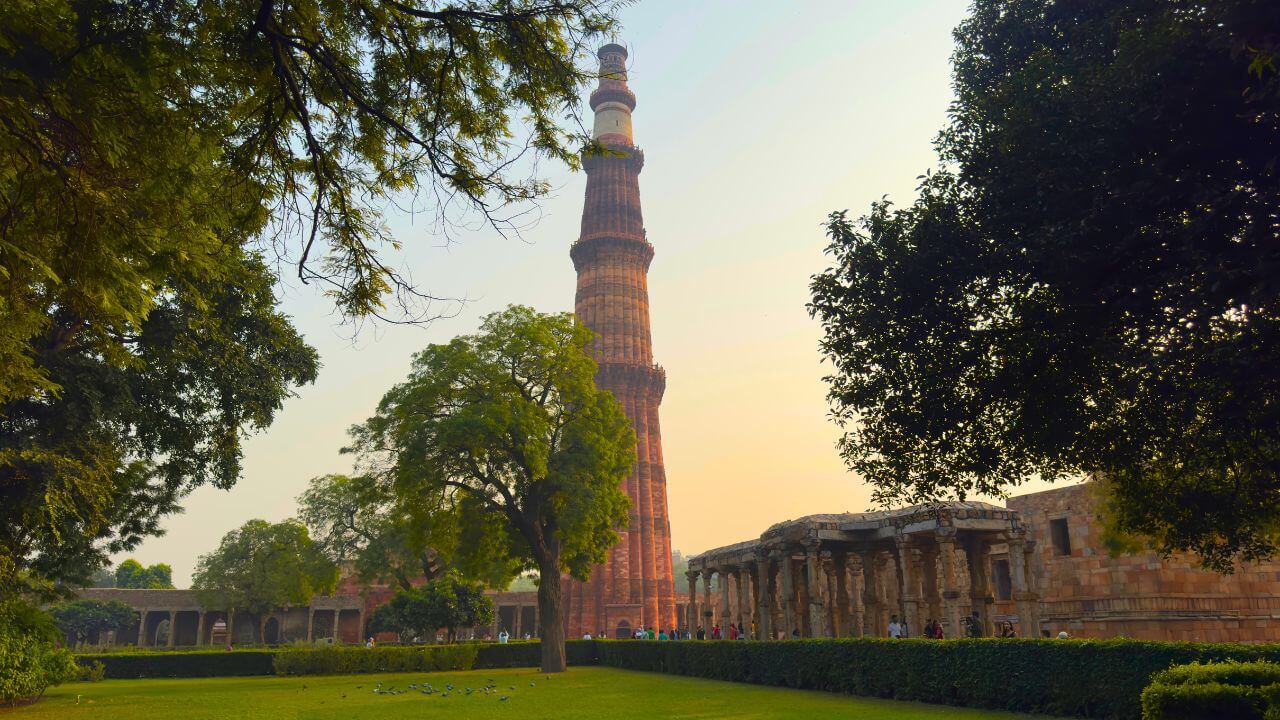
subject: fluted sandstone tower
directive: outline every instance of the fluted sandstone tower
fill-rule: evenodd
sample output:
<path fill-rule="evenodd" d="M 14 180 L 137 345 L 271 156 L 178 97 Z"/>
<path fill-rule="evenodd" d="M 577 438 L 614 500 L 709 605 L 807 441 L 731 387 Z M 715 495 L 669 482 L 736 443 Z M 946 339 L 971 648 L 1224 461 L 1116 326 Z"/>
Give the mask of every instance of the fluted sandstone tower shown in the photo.
<path fill-rule="evenodd" d="M 568 583 L 567 638 L 604 632 L 609 636 L 628 635 L 640 626 L 671 629 L 676 621 L 669 524 L 658 412 L 665 385 L 665 374 L 652 358 L 647 275 L 654 252 L 646 237 L 641 210 L 638 180 L 644 156 L 633 142 L 631 114 L 637 103 L 627 84 L 625 47 L 609 43 L 598 51 L 601 67 L 599 85 L 589 100 L 595 115 L 593 136 L 612 152 L 584 158 L 587 182 L 581 232 L 570 253 L 577 273 L 576 314 L 599 335 L 594 351 L 599 365 L 597 385 L 614 393 L 630 419 L 637 436 L 637 465 L 624 483 L 631 499 L 630 526 L 620 531 L 621 539 L 604 565 L 594 568 L 588 583 Z"/>

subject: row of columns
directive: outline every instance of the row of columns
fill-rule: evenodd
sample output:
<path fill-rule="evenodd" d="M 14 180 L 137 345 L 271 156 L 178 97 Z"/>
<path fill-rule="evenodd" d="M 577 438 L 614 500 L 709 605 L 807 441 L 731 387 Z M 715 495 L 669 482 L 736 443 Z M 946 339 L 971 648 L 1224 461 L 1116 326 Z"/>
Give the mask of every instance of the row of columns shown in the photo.
<path fill-rule="evenodd" d="M 959 538 L 953 528 L 941 528 L 921 539 L 900 535 L 891 543 L 854 549 L 837 543 L 827 550 L 819 540 L 756 551 L 749 561 L 688 571 L 690 591 L 685 621 L 690 628 L 719 626 L 726 632 L 730 622 L 752 632 L 757 639 L 795 636 L 836 637 L 886 635 L 888 615 L 897 613 L 907 624 L 910 635 L 920 635 L 928 618 L 943 622 L 946 637 L 963 635 L 962 617 L 969 616 L 979 623 L 982 636 L 996 635 L 993 616 L 994 604 L 989 561 L 992 538 L 974 533 Z M 1024 638 L 1039 635 L 1039 597 L 1030 589 L 1032 547 L 1020 533 L 1008 538 L 1011 583 Z M 963 550 L 968 581 L 967 594 L 961 586 L 957 545 Z M 711 607 L 711 576 L 719 577 L 719 608 Z M 698 598 L 698 578 L 703 579 L 701 604 Z M 851 594 L 850 588 L 861 585 L 861 594 Z M 851 573 L 851 564 L 856 564 L 860 577 Z"/>
<path fill-rule="evenodd" d="M 178 613 L 191 611 L 181 611 L 172 609 L 158 610 L 144 608 L 139 611 L 140 617 L 138 640 L 139 648 L 153 646 L 147 626 L 148 614 L 155 612 L 168 613 L 169 629 L 166 646 L 175 648 L 177 619 Z M 333 612 L 333 637 L 338 637 L 341 612 L 355 608 L 346 608 L 324 609 L 308 608 L 308 614 L 306 638 L 308 642 L 314 641 L 315 616 L 317 612 Z M 205 645 L 205 634 L 208 611 L 199 609 L 196 636 L 196 647 Z M 234 638 L 234 611 L 213 611 L 220 613 L 225 617 L 228 637 Z M 358 609 L 359 617 L 358 626 L 363 634 L 365 625 L 365 611 L 363 607 Z M 265 615 L 260 619 L 259 638 L 261 638 L 266 624 L 270 617 Z M 281 636 L 284 631 L 284 623 L 281 621 Z"/>

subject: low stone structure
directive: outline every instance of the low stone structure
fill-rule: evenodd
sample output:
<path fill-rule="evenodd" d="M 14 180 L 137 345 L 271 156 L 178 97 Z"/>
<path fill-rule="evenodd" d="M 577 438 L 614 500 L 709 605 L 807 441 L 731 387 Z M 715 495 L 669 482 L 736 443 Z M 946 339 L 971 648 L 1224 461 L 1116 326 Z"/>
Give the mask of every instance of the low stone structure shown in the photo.
<path fill-rule="evenodd" d="M 975 617 L 985 635 L 994 633 L 996 599 L 990 581 L 990 553 L 996 546 L 1022 560 L 1013 564 L 1019 619 L 1028 628 L 1038 627 L 1038 598 L 1032 589 L 1030 560 L 1033 547 L 1016 513 L 984 502 L 937 503 L 889 511 L 810 516 L 773 525 L 759 538 L 706 552 L 689 559 L 690 590 L 685 620 L 689 627 L 737 624 L 759 638 L 886 635 L 891 615 L 905 620 L 909 634 L 918 634 L 929 619 L 939 620 L 950 637 L 961 633 L 963 616 Z M 718 602 L 712 603 L 712 579 L 719 585 Z M 701 579 L 702 599 L 697 597 Z"/>
<path fill-rule="evenodd" d="M 691 627 L 735 624 L 751 629 L 754 637 L 886 635 L 890 614 L 906 619 L 909 634 L 918 635 L 928 619 L 940 620 L 948 637 L 965 634 L 959 618 L 976 614 L 982 634 L 991 635 L 1007 620 L 1020 636 L 1125 637 L 1156 640 L 1280 642 L 1280 563 L 1241 564 L 1228 576 L 1204 570 L 1192 555 L 1163 558 L 1152 552 L 1110 556 L 1104 544 L 1095 495 L 1085 483 L 1012 498 L 1004 508 L 984 503 L 944 503 L 871 513 L 810 516 L 773 525 L 760 538 L 708 551 L 689 560 L 690 594 L 686 620 Z"/>
<path fill-rule="evenodd" d="M 1011 498 L 1006 505 L 1025 521 L 1034 549 L 1033 564 L 1037 569 L 1035 589 L 1039 595 L 1043 630 L 1055 636 L 1061 630 L 1077 637 L 1127 637 L 1158 640 L 1280 642 L 1280 562 L 1238 564 L 1230 575 L 1222 575 L 1201 569 L 1197 557 L 1181 553 L 1165 560 L 1152 551 L 1110 556 L 1103 540 L 1095 495 L 1087 483 Z M 1014 612 L 1009 601 L 998 598 L 997 607 L 1004 612 Z"/>
<path fill-rule="evenodd" d="M 245 643 L 264 642 L 273 644 L 301 640 L 311 642 L 328 637 L 335 642 L 359 642 L 366 618 L 364 599 L 360 595 L 338 594 L 330 596 L 314 596 L 308 606 L 285 607 L 260 617 L 241 611 L 232 614 L 228 608 L 211 608 L 201 605 L 194 590 L 88 588 L 80 592 L 81 598 L 105 601 L 121 601 L 140 614 L 135 628 L 88 639 L 94 645 L 127 644 L 142 647 L 198 646 L 224 642 Z"/>

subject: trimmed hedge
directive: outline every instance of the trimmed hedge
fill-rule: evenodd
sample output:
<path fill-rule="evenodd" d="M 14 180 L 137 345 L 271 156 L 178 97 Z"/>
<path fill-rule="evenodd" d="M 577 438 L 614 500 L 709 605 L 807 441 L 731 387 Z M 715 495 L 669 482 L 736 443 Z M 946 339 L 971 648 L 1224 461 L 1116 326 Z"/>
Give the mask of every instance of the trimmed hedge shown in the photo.
<path fill-rule="evenodd" d="M 276 675 L 361 674 L 367 673 L 469 670 L 474 667 L 478 649 L 476 645 L 456 644 L 425 646 L 399 646 L 372 648 L 356 647 L 334 647 L 280 651 L 275 654 L 273 669 Z"/>
<path fill-rule="evenodd" d="M 523 641 L 504 644 L 487 643 L 478 645 L 479 650 L 476 660 L 475 668 L 494 668 L 539 667 L 541 660 L 541 650 L 539 641 Z M 568 640 L 566 644 L 566 659 L 568 665 L 596 665 L 596 640 Z"/>
<path fill-rule="evenodd" d="M 1142 693 L 1153 675 L 1174 665 L 1230 659 L 1280 661 L 1280 645 L 1253 645 L 1153 642 L 1122 640 L 959 639 L 939 641 L 862 638 L 765 642 L 723 641 L 568 641 L 565 646 L 569 665 L 600 665 L 724 680 L 979 708 L 1117 720 L 1139 720 L 1143 711 Z M 78 656 L 80 663 L 103 662 L 107 677 L 205 677 L 223 675 L 318 674 L 433 671 L 537 666 L 541 655 L 538 641 L 503 644 L 466 644 L 439 646 L 288 648 L 233 651 L 110 653 Z M 1246 663 L 1227 666 L 1179 668 L 1161 674 L 1167 687 L 1195 687 L 1200 689 L 1162 691 L 1155 703 L 1173 703 L 1164 697 L 1188 696 L 1208 707 L 1244 698 L 1240 707 L 1252 707 L 1254 692 L 1265 698 L 1277 683 L 1268 670 Z M 1209 685 L 1256 688 L 1253 693 L 1218 689 Z M 1165 718 L 1196 718 L 1202 716 L 1166 714 Z"/>
<path fill-rule="evenodd" d="M 706 678 L 990 709 L 1119 720 L 1137 720 L 1142 716 L 1140 695 L 1154 673 L 1180 663 L 1231 658 L 1280 660 L 1280 646 L 1151 642 L 1124 640 L 961 639 L 938 641 L 919 639 L 900 640 L 860 638 L 854 639 L 765 642 L 665 642 L 599 641 L 596 649 L 599 664 L 628 669 L 656 671 Z"/>
<path fill-rule="evenodd" d="M 365 673 L 439 671 L 494 668 L 537 667 L 540 661 L 540 643 L 533 641 L 504 644 L 465 643 L 452 645 L 382 646 L 370 649 L 359 646 L 335 646 L 312 648 L 268 648 L 247 650 L 145 651 L 82 654 L 75 657 L 82 667 L 91 667 L 96 661 L 103 664 L 105 678 L 250 676 L 265 675 L 361 674 Z M 567 660 L 572 665 L 595 664 L 595 642 L 578 640 L 566 642 Z"/>
<path fill-rule="evenodd" d="M 1154 674 L 1150 685 L 1141 694 L 1143 720 L 1215 720 L 1221 718 L 1239 718 L 1243 720 L 1280 720 L 1280 664 L 1268 662 L 1228 662 L 1202 664 L 1195 663 L 1173 667 Z"/>
<path fill-rule="evenodd" d="M 273 673 L 273 660 L 278 651 L 267 649 L 225 651 L 211 649 L 209 650 L 153 652 L 146 651 L 81 654 L 76 656 L 76 660 L 82 667 L 91 666 L 93 662 L 101 662 L 104 667 L 104 677 L 110 679 L 161 677 L 187 678 L 195 677 L 244 676 L 269 675 Z"/>

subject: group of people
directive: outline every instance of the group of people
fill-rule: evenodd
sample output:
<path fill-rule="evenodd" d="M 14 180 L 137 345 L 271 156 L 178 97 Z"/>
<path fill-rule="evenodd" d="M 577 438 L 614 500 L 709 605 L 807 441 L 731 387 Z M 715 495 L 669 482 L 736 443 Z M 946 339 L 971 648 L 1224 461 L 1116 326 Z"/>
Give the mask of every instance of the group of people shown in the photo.
<path fill-rule="evenodd" d="M 693 630 L 686 628 L 677 628 L 669 630 L 640 627 L 633 632 L 631 637 L 638 640 L 719 640 L 723 639 L 736 640 L 745 640 L 755 636 L 755 628 L 754 623 L 749 630 L 745 624 L 730 623 L 727 629 L 721 627 L 719 623 L 714 623 L 709 631 L 700 626 Z M 587 640 L 608 638 L 603 630 L 596 634 L 584 633 L 582 639 Z"/>
<path fill-rule="evenodd" d="M 983 636 L 983 625 L 979 613 L 975 612 L 961 618 L 961 630 L 965 637 L 976 638 Z M 909 630 L 905 619 L 900 622 L 897 615 L 892 615 L 888 627 L 888 636 L 892 638 L 909 638 Z M 925 625 L 922 637 L 929 639 L 944 639 L 944 634 L 942 623 L 930 617 Z M 1007 638 L 1015 638 L 1017 634 L 1011 621 L 1005 620 L 1000 625 L 996 633 L 996 637 Z"/>

